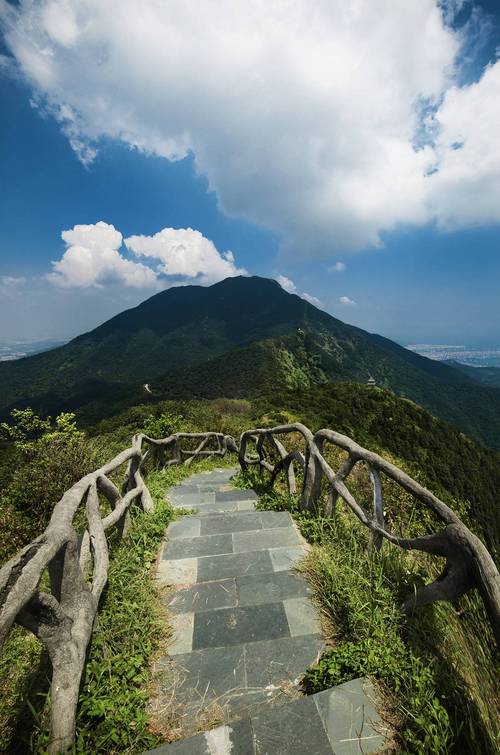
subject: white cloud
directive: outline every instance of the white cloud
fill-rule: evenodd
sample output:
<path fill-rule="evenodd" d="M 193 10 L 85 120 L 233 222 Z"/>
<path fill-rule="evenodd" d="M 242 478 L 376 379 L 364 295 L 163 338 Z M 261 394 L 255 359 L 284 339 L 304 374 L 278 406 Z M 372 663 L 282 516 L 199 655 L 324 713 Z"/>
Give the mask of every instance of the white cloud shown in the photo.
<path fill-rule="evenodd" d="M 277 281 L 282 288 L 289 293 L 297 293 L 297 289 L 295 283 L 289 278 L 283 275 L 278 275 L 276 278 Z"/>
<path fill-rule="evenodd" d="M 499 135 L 500 113 L 500 62 L 486 69 L 479 82 L 461 88 L 453 87 L 448 90 L 435 118 L 439 131 L 435 149 L 438 171 L 430 177 L 428 200 L 430 211 L 437 219 L 441 228 L 448 229 L 494 223 L 500 221 L 500 140 Z"/>
<path fill-rule="evenodd" d="M 2 275 L 0 278 L 0 284 L 7 287 L 14 287 L 22 285 L 26 282 L 26 278 L 22 276 L 12 276 Z"/>
<path fill-rule="evenodd" d="M 338 261 L 333 265 L 329 267 L 328 268 L 328 272 L 341 272 L 345 271 L 346 267 L 345 263 L 342 262 L 342 261 Z"/>
<path fill-rule="evenodd" d="M 22 71 L 60 123 L 81 161 L 90 165 L 101 137 L 116 139 L 145 152 L 175 161 L 193 152 L 198 170 L 207 177 L 222 209 L 276 231 L 286 246 L 305 256 L 380 244 L 380 234 L 402 223 L 423 224 L 434 221 L 446 229 L 500 221 L 500 145 L 497 134 L 500 103 L 500 61 L 488 69 L 479 81 L 460 89 L 454 65 L 465 36 L 447 23 L 462 1 L 446 2 L 444 16 L 437 0 L 420 0 L 410 3 L 391 0 L 285 0 L 281 2 L 218 0 L 191 1 L 123 0 L 23 0 L 18 8 L 0 1 L 0 14 L 8 16 L 6 40 Z"/>
<path fill-rule="evenodd" d="M 355 301 L 344 295 L 339 298 L 339 300 L 340 304 L 348 306 L 353 306 L 357 303 Z"/>
<path fill-rule="evenodd" d="M 165 228 L 152 236 L 132 236 L 124 240 L 127 248 L 137 255 L 153 259 L 162 263 L 157 267 L 158 272 L 168 276 L 180 276 L 193 282 L 203 285 L 209 285 L 225 278 L 246 274 L 245 270 L 236 267 L 234 256 L 231 251 L 220 254 L 211 240 L 205 238 L 200 232 L 190 228 L 184 229 Z"/>
<path fill-rule="evenodd" d="M 310 303 L 316 306 L 321 306 L 321 300 L 316 297 L 307 293 L 308 292 L 301 293 L 301 297 Z"/>
<path fill-rule="evenodd" d="M 85 225 L 75 225 L 73 229 L 62 232 L 61 237 L 68 246 L 61 259 L 52 263 L 53 271 L 46 276 L 56 286 L 84 288 L 101 286 L 106 283 L 117 282 L 126 286 L 139 288 L 157 286 L 157 274 L 147 266 L 124 258 L 118 251 L 122 244 L 122 234 L 111 225 L 101 221 L 95 224 Z"/>

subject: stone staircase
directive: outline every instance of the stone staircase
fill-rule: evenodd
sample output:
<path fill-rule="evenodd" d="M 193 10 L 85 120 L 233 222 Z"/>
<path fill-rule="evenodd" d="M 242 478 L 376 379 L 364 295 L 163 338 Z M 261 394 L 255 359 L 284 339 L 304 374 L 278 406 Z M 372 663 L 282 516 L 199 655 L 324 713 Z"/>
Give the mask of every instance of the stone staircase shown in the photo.
<path fill-rule="evenodd" d="M 169 588 L 165 600 L 172 619 L 173 637 L 166 656 L 157 662 L 160 682 L 153 712 L 159 720 L 167 708 L 172 719 L 179 722 L 185 738 L 151 752 L 170 754 L 246 755 L 360 753 L 376 751 L 384 741 L 380 719 L 372 704 L 373 688 L 361 678 L 309 697 L 302 696 L 298 685 L 307 668 L 317 660 L 324 645 L 318 613 L 310 598 L 310 586 L 294 569 L 308 548 L 288 513 L 256 511 L 254 491 L 231 489 L 230 479 L 236 470 L 228 468 L 194 475 L 166 494 L 176 509 L 196 509 L 195 515 L 181 518 L 170 524 L 156 577 Z M 188 735 L 206 729 L 202 734 Z"/>

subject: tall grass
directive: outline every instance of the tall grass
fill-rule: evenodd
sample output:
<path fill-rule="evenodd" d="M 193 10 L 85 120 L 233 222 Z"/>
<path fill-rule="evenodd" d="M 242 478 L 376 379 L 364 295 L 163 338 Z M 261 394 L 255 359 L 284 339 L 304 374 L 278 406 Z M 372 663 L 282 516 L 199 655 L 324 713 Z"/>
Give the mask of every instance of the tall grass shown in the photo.
<path fill-rule="evenodd" d="M 159 591 L 152 576 L 152 571 L 165 530 L 174 513 L 165 497 L 165 490 L 194 472 L 229 464 L 235 460 L 204 460 L 191 467 L 173 467 L 160 471 L 151 471 L 147 478 L 148 487 L 155 501 L 155 511 L 148 515 L 136 507 L 131 509 L 131 526 L 121 543 L 110 538 L 110 560 L 108 580 L 94 628 L 81 690 L 77 721 L 76 753 L 111 755 L 141 753 L 159 744 L 161 740 L 150 730 L 148 713 L 149 685 L 152 677 L 151 662 L 157 649 L 170 635 L 162 610 Z M 47 746 L 50 705 L 48 665 L 41 645 L 26 631 L 18 627 L 11 632 L 0 657 L 0 753 L 43 753 Z"/>
<path fill-rule="evenodd" d="M 466 595 L 457 606 L 442 602 L 421 609 L 409 620 L 398 610 L 403 598 L 415 588 L 434 577 L 442 564 L 424 554 L 404 552 L 386 543 L 379 554 L 370 547 L 367 530 L 349 513 L 339 509 L 333 519 L 299 513 L 297 498 L 279 489 L 262 493 L 258 507 L 291 511 L 312 548 L 302 567 L 314 589 L 315 597 L 330 630 L 330 647 L 317 664 L 308 671 L 304 681 L 306 690 L 313 693 L 360 676 L 371 676 L 378 684 L 385 714 L 396 730 L 397 750 L 410 753 L 465 753 L 494 755 L 500 751 L 500 698 L 498 667 L 492 636 L 479 595 Z M 400 516 L 408 501 L 398 501 L 393 490 L 391 504 L 394 517 Z M 239 476 L 239 485 L 256 484 L 255 471 Z M 413 512 L 411 530 L 421 530 L 418 512 Z M 265 485 L 259 479 L 260 490 L 265 491 Z"/>

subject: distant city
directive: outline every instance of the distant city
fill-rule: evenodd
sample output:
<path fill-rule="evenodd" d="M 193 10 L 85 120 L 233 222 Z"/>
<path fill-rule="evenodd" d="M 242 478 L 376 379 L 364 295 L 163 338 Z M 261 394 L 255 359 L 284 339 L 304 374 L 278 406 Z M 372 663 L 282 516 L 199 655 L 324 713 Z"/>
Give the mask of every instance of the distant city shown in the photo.
<path fill-rule="evenodd" d="M 453 360 L 472 367 L 495 367 L 500 368 L 500 348 L 494 347 L 479 347 L 464 345 L 434 344 L 421 343 L 423 344 L 407 344 L 406 348 L 428 358 L 439 361 Z M 5 341 L 0 341 L 0 362 L 12 361 L 61 346 L 66 342 L 62 340 L 45 339 L 34 341 L 27 340 Z"/>
<path fill-rule="evenodd" d="M 472 367 L 495 367 L 500 368 L 500 348 L 488 347 L 490 348 L 459 345 L 429 344 L 409 344 L 406 348 L 428 358 L 440 361 L 453 360 Z"/>
<path fill-rule="evenodd" d="M 10 342 L 6 341 L 0 341 L 0 362 L 12 361 L 46 351 L 61 345 L 65 342 L 48 339 L 35 341 L 23 340 L 14 341 Z"/>

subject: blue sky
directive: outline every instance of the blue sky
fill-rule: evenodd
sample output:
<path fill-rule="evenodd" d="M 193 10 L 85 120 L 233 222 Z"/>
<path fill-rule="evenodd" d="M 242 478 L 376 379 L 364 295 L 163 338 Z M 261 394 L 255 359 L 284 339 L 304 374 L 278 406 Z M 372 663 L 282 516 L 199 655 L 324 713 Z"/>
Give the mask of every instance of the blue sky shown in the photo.
<path fill-rule="evenodd" d="M 251 14 L 253 3 L 227 5 L 205 0 L 194 14 L 172 19 L 145 0 L 139 25 L 126 1 L 117 4 L 113 14 L 90 0 L 84 13 L 74 0 L 48 0 L 30 5 L 0 3 L 4 35 L 0 73 L 0 338 L 67 338 L 93 327 L 104 319 L 171 284 L 209 283 L 239 271 L 279 278 L 288 289 L 308 297 L 339 318 L 402 342 L 443 342 L 500 346 L 500 138 L 498 133 L 500 6 L 495 1 L 446 3 L 445 19 L 433 0 L 421 0 L 411 14 L 394 12 L 395 2 L 364 2 L 361 17 L 343 17 L 342 3 L 318 1 L 311 4 L 289 0 L 279 24 L 262 12 Z M 157 25 L 178 43 L 178 52 L 154 42 Z M 414 42 L 419 23 L 428 37 L 423 47 Z M 126 32 L 137 35 L 134 45 L 122 44 Z"/>

